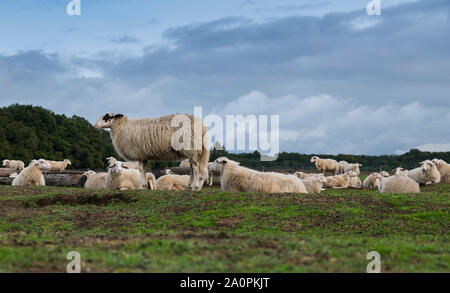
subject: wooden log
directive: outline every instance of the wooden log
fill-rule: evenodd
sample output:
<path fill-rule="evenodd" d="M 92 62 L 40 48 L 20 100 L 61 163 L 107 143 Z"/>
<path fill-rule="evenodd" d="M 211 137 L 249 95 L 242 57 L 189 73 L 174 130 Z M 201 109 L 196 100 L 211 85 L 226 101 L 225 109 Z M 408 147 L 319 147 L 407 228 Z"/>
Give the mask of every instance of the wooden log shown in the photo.
<path fill-rule="evenodd" d="M 0 168 L 0 177 L 9 177 L 11 173 L 12 174 L 14 173 L 18 173 L 21 172 L 15 169 L 7 168 Z"/>
<path fill-rule="evenodd" d="M 178 175 L 190 175 L 190 168 L 188 167 L 170 167 L 172 168 L 160 169 L 156 169 L 150 170 L 148 171 L 154 174 L 156 178 L 158 178 L 164 175 L 165 175 L 165 171 L 166 169 L 170 169 L 173 172 Z"/>
<path fill-rule="evenodd" d="M 44 174 L 45 181 L 47 186 L 73 187 L 77 187 L 84 186 L 84 183 L 82 182 L 82 178 L 86 176 L 71 174 Z M 5 177 L 0 177 L 0 184 L 3 185 L 11 185 L 13 178 Z"/>

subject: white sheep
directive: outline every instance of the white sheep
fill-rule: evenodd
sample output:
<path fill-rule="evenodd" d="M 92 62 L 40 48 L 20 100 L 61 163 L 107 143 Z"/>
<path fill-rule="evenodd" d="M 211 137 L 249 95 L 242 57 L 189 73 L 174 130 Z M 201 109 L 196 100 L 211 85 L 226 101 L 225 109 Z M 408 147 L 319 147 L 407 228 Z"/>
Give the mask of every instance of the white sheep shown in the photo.
<path fill-rule="evenodd" d="M 221 157 L 216 159 L 211 166 L 211 170 L 220 173 L 221 187 L 223 191 L 230 192 L 255 192 L 278 193 L 307 193 L 304 183 L 298 178 L 296 176 L 272 172 L 261 172 L 240 166 L 238 162 L 232 161 L 225 157 Z"/>
<path fill-rule="evenodd" d="M 351 181 L 353 177 L 357 177 L 356 173 L 352 171 L 349 172 L 342 175 L 329 176 L 324 178 L 323 181 L 323 186 L 329 188 L 348 188 L 350 185 Z"/>
<path fill-rule="evenodd" d="M 341 175 L 345 173 L 344 170 L 346 165 L 347 166 L 349 163 L 347 161 L 343 160 L 344 161 L 339 161 L 338 164 L 338 174 L 340 174 Z"/>
<path fill-rule="evenodd" d="M 88 171 L 82 174 L 87 177 L 87 179 L 84 185 L 84 188 L 95 189 L 106 189 L 106 181 L 107 173 L 105 172 L 97 173 L 93 171 Z"/>
<path fill-rule="evenodd" d="M 150 172 L 148 172 L 147 171 L 146 176 L 148 187 L 151 190 L 155 190 L 156 188 L 155 189 L 156 183 L 156 178 L 154 174 Z"/>
<path fill-rule="evenodd" d="M 145 119 L 131 119 L 121 114 L 106 113 L 99 118 L 93 127 L 98 128 L 111 128 L 110 134 L 114 146 L 119 155 L 129 161 L 138 161 L 141 177 L 141 183 L 144 188 L 148 185 L 146 178 L 146 168 L 148 160 L 161 160 L 174 161 L 186 158 L 190 160 L 191 175 L 187 189 L 197 190 L 201 189 L 203 182 L 208 176 L 207 164 L 209 160 L 209 156 L 210 152 L 209 147 L 208 129 L 203 123 L 202 119 L 189 114 L 184 114 L 170 115 L 157 118 Z M 180 138 L 183 141 L 181 146 Z"/>
<path fill-rule="evenodd" d="M 16 170 L 20 171 L 24 170 L 25 166 L 24 162 L 19 160 L 2 160 L 4 161 L 2 163 L 5 168 L 17 169 Z"/>
<path fill-rule="evenodd" d="M 48 161 L 49 163 L 52 167 L 51 171 L 58 171 L 60 172 L 64 171 L 67 167 L 67 166 L 72 164 L 70 160 L 66 159 L 63 161 Z"/>
<path fill-rule="evenodd" d="M 352 172 L 357 176 L 351 176 L 350 178 L 349 187 L 356 188 L 362 188 L 363 185 L 361 180 L 355 171 L 349 171 L 348 173 Z"/>
<path fill-rule="evenodd" d="M 339 170 L 339 166 L 337 161 L 333 159 L 322 159 L 317 156 L 313 156 L 310 161 L 311 163 L 315 163 L 316 168 L 323 174 L 328 171 L 333 173 L 333 176 L 337 174 Z"/>
<path fill-rule="evenodd" d="M 379 186 L 379 185 L 384 178 L 389 176 L 389 173 L 385 171 L 383 171 L 379 173 L 376 172 L 372 173 L 368 176 L 367 176 L 363 182 L 363 186 L 365 189 L 378 190 Z"/>
<path fill-rule="evenodd" d="M 408 176 L 419 184 L 429 185 L 430 184 L 436 184 L 440 182 L 441 178 L 440 173 L 436 166 L 432 161 L 428 160 L 427 160 L 420 163 L 421 167 L 408 171 Z"/>
<path fill-rule="evenodd" d="M 360 167 L 364 165 L 357 163 L 348 163 L 342 167 L 344 168 L 342 173 L 346 173 L 350 171 L 354 171 L 357 175 L 360 175 Z"/>
<path fill-rule="evenodd" d="M 444 160 L 438 159 L 437 160 L 436 158 L 432 160 L 435 164 L 441 176 L 441 183 L 444 184 L 450 184 L 450 164 L 446 163 Z"/>
<path fill-rule="evenodd" d="M 122 165 L 129 168 L 130 169 L 138 169 L 139 171 L 139 163 L 136 161 L 131 161 L 129 162 L 122 162 Z M 108 157 L 107 160 L 109 166 L 117 161 L 117 159 L 113 157 Z"/>
<path fill-rule="evenodd" d="M 390 177 L 384 178 L 379 186 L 379 191 L 383 193 L 419 193 L 420 189 L 419 184 L 412 179 L 408 177 L 408 171 L 401 168 L 397 168 L 395 175 Z M 382 176 L 379 174 L 380 178 Z"/>
<path fill-rule="evenodd" d="M 311 179 L 318 178 L 322 180 L 324 177 L 324 175 L 320 173 L 320 174 L 313 173 L 295 172 L 294 175 L 299 178 L 303 180 L 304 179 Z"/>
<path fill-rule="evenodd" d="M 188 175 L 178 175 L 171 173 L 168 174 L 160 177 L 156 180 L 155 187 L 156 190 L 185 190 L 188 184 L 189 184 L 190 176 Z"/>
<path fill-rule="evenodd" d="M 181 161 L 179 167 L 190 167 L 190 164 L 189 159 L 184 159 L 186 160 Z"/>
<path fill-rule="evenodd" d="M 36 161 L 32 164 L 24 169 L 16 176 L 12 182 L 12 186 L 45 186 L 45 179 L 42 173 L 42 170 L 51 170 L 51 165 L 45 159 L 41 159 Z"/>
<path fill-rule="evenodd" d="M 302 180 L 306 188 L 308 194 L 316 194 L 320 193 L 323 189 L 323 179 L 322 179 L 319 177 L 309 177 L 311 178 L 303 179 Z"/>
<path fill-rule="evenodd" d="M 123 162 L 117 161 L 112 164 L 108 166 L 108 172 L 106 178 L 106 189 L 111 190 L 130 190 L 143 188 L 140 179 L 140 174 L 139 170 L 134 169 L 130 169 L 127 167 L 123 166 Z M 146 188 L 148 185 L 147 176 L 146 178 Z"/>

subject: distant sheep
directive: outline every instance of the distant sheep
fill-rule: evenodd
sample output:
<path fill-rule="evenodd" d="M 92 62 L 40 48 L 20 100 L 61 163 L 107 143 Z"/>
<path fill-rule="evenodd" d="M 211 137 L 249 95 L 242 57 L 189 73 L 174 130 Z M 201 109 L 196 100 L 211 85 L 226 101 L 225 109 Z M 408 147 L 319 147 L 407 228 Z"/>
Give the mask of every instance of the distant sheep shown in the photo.
<path fill-rule="evenodd" d="M 17 169 L 16 170 L 20 171 L 24 170 L 25 166 L 24 162 L 19 160 L 2 160 L 4 161 L 2 163 L 5 168 Z"/>
<path fill-rule="evenodd" d="M 135 169 L 139 170 L 139 163 L 136 161 L 132 161 L 128 162 L 121 162 L 123 163 L 122 165 L 129 168 L 130 169 Z M 109 166 L 117 161 L 117 159 L 113 157 L 108 157 L 107 159 Z"/>
<path fill-rule="evenodd" d="M 88 171 L 82 174 L 87 177 L 87 179 L 84 185 L 84 188 L 95 189 L 106 189 L 106 181 L 107 173 L 105 172 L 97 173 L 93 171 Z"/>
<path fill-rule="evenodd" d="M 118 161 L 108 166 L 108 172 L 106 178 L 106 189 L 111 190 L 130 190 L 143 188 L 140 179 L 140 175 L 139 170 L 134 169 L 130 169 L 127 167 L 123 166 L 123 162 Z M 147 177 L 146 179 L 146 184 L 148 185 Z"/>
<path fill-rule="evenodd" d="M 420 189 L 419 184 L 412 179 L 408 177 L 408 171 L 401 168 L 397 168 L 395 175 L 383 179 L 379 187 L 379 191 L 383 193 L 419 193 Z"/>
<path fill-rule="evenodd" d="M 295 172 L 294 175 L 299 178 L 303 180 L 304 179 L 312 179 L 316 178 L 323 179 L 324 177 L 324 175 L 323 174 L 309 173 L 299 172 Z"/>
<path fill-rule="evenodd" d="M 440 182 L 441 180 L 441 176 L 439 171 L 437 168 L 435 163 L 429 160 L 427 160 L 420 163 L 421 167 L 408 171 L 408 176 L 419 184 L 429 185 L 432 184 L 436 184 Z"/>
<path fill-rule="evenodd" d="M 305 185 L 300 179 L 295 176 L 272 172 L 261 172 L 240 166 L 238 162 L 233 161 L 225 157 L 221 157 L 216 159 L 211 166 L 211 170 L 220 173 L 221 185 L 222 190 L 228 192 L 254 192 L 277 193 L 307 193 Z"/>
<path fill-rule="evenodd" d="M 339 161 L 338 164 L 338 174 L 342 175 L 343 174 L 346 172 L 344 171 L 346 166 L 350 164 L 348 162 L 343 160 L 344 161 Z"/>
<path fill-rule="evenodd" d="M 51 166 L 52 166 L 51 170 L 53 171 L 57 171 L 61 172 L 65 170 L 67 167 L 67 166 L 72 164 L 70 160 L 66 159 L 65 160 L 61 162 L 62 161 L 48 161 Z"/>
<path fill-rule="evenodd" d="M 12 182 L 12 186 L 45 186 L 45 179 L 42 173 L 42 170 L 51 170 L 51 165 L 45 159 L 41 159 L 36 161 L 32 164 L 24 169 L 16 176 Z"/>
<path fill-rule="evenodd" d="M 333 159 L 322 159 L 316 156 L 313 156 L 310 161 L 311 163 L 315 163 L 315 165 L 318 171 L 319 171 L 323 174 L 326 172 L 330 172 L 334 174 L 332 175 L 337 175 L 337 174 L 339 170 L 339 166 L 337 161 Z"/>
<path fill-rule="evenodd" d="M 202 119 L 189 114 L 184 114 L 170 115 L 157 118 L 145 119 L 131 119 L 121 114 L 108 113 L 101 116 L 94 125 L 96 129 L 105 128 L 111 128 L 110 133 L 114 147 L 121 157 L 129 161 L 138 161 L 141 177 L 141 186 L 147 187 L 146 170 L 148 160 L 162 160 L 173 161 L 181 159 L 188 158 L 190 162 L 191 174 L 189 183 L 186 189 L 200 190 L 204 180 L 208 177 L 207 165 L 210 153 L 209 146 L 208 129 L 204 124 Z M 183 138 L 183 143 L 190 141 L 190 145 L 185 147 L 181 145 L 179 150 L 175 149 L 173 140 L 179 137 Z M 184 125 L 183 121 L 190 121 L 190 125 Z M 175 123 L 176 127 L 171 125 Z M 177 126 L 183 123 L 183 126 Z"/>
<path fill-rule="evenodd" d="M 190 167 L 190 164 L 189 159 L 186 159 L 182 161 L 181 162 L 179 166 L 180 167 Z"/>
<path fill-rule="evenodd" d="M 357 163 L 348 163 L 342 168 L 344 168 L 342 173 L 346 173 L 350 171 L 354 171 L 357 175 L 360 175 L 360 167 L 364 165 Z"/>
<path fill-rule="evenodd" d="M 450 164 L 446 163 L 444 160 L 436 159 L 431 160 L 435 163 L 441 176 L 441 183 L 444 184 L 450 184 Z"/>
<path fill-rule="evenodd" d="M 384 178 L 389 176 L 389 173 L 385 171 L 381 171 L 383 172 L 377 173 L 378 172 L 372 173 L 368 176 L 367 176 L 363 182 L 363 187 L 366 189 L 374 190 L 378 190 L 379 186 L 381 182 Z"/>

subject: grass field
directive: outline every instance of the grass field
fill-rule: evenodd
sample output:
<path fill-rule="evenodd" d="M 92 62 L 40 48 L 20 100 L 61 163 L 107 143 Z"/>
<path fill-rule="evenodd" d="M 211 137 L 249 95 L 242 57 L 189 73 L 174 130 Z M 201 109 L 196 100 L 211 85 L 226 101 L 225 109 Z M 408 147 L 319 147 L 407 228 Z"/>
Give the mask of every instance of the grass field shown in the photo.
<path fill-rule="evenodd" d="M 95 191 L 77 188 L 34 187 L 24 188 L 0 186 L 0 272 L 65 272 L 67 253 L 74 250 L 81 253 L 82 272 L 365 272 L 368 261 L 365 257 L 369 251 L 376 250 L 381 254 L 382 272 L 450 272 L 449 240 L 450 222 L 450 185 L 425 187 L 420 195 L 392 195 L 360 190 L 328 190 L 319 195 L 285 194 L 224 193 L 219 188 L 205 188 L 200 192 L 129 191 L 125 192 Z"/>

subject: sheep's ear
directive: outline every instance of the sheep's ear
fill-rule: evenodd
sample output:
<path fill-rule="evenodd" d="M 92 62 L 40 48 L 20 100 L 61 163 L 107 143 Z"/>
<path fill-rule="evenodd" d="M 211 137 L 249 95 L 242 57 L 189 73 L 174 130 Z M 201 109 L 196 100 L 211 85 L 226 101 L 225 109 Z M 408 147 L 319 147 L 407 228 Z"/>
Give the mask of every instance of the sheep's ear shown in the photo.
<path fill-rule="evenodd" d="M 115 119 L 119 119 L 125 116 L 122 114 L 117 114 L 115 115 L 114 116 Z"/>
<path fill-rule="evenodd" d="M 109 169 L 113 167 L 115 165 L 111 164 L 106 168 Z"/>
<path fill-rule="evenodd" d="M 123 169 L 128 169 L 130 168 L 126 166 L 122 166 Z"/>

